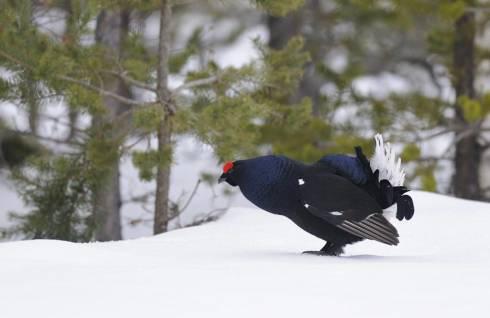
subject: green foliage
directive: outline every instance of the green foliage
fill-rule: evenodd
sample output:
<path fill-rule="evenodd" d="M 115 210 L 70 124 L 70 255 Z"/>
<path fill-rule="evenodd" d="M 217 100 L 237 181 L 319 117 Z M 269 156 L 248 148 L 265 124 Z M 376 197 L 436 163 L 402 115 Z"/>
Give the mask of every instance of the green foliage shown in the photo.
<path fill-rule="evenodd" d="M 458 102 L 463 111 L 464 118 L 469 122 L 474 122 L 482 118 L 482 108 L 480 102 L 476 100 L 468 98 L 467 96 L 461 96 L 458 100 Z"/>
<path fill-rule="evenodd" d="M 481 111 L 482 117 L 483 117 L 490 113 L 490 92 L 488 92 L 484 94 L 481 99 Z"/>
<path fill-rule="evenodd" d="M 169 71 L 186 77 L 186 82 L 214 77 L 218 80 L 193 87 L 182 94 L 175 94 L 176 114 L 164 114 L 163 107 L 157 102 L 134 108 L 131 115 L 108 122 L 115 110 L 106 106 L 107 94 L 101 94 L 100 90 L 110 90 L 116 78 L 127 77 L 152 86 L 156 84 L 157 55 L 148 46 L 141 33 L 129 31 L 122 44 L 122 54 L 116 55 L 101 44 L 90 45 L 80 43 L 86 35 L 94 36 L 90 24 L 103 9 L 118 9 L 152 14 L 161 2 L 153 0 L 118 0 L 88 1 L 83 4 L 70 0 L 71 12 L 66 21 L 65 34 L 60 38 L 43 31 L 33 23 L 31 1 L 7 1 L 0 12 L 0 66 L 12 72 L 14 80 L 0 79 L 0 99 L 43 104 L 51 94 L 63 98 L 73 112 L 84 112 L 92 116 L 92 126 L 80 133 L 69 147 L 70 156 L 56 156 L 33 161 L 26 169 L 18 169 L 14 177 L 25 200 L 34 209 L 25 216 L 17 216 L 18 226 L 14 232 L 23 234 L 30 238 L 51 238 L 81 241 L 92 240 L 94 228 L 93 203 L 94 193 L 103 182 L 123 154 L 130 153 L 142 180 L 152 180 L 158 167 L 170 165 L 172 158 L 172 149 L 135 151 L 125 144 L 125 136 L 134 132 L 147 136 L 155 136 L 164 116 L 170 116 L 175 128 L 174 133 L 194 135 L 214 148 L 217 156 L 222 160 L 258 154 L 262 145 L 301 158 L 310 158 L 319 155 L 315 142 L 329 133 L 328 127 L 322 120 L 311 118 L 311 103 L 307 98 L 287 106 L 291 92 L 295 90 L 303 74 L 303 67 L 309 60 L 309 55 L 304 49 L 304 41 L 299 37 L 292 39 L 283 50 L 269 50 L 262 43 L 259 48 L 262 54 L 258 60 L 238 68 L 221 68 L 218 64 L 210 60 L 206 68 L 184 73 L 189 60 L 197 55 L 202 48 L 202 29 L 198 27 L 181 48 L 170 56 Z M 257 5 L 274 14 L 284 14 L 300 7 L 304 0 L 256 1 Z M 229 33 L 224 41 L 233 41 L 243 30 L 239 25 Z M 119 127 L 127 117 L 131 119 L 129 131 Z M 47 9 L 56 3 L 46 3 Z M 286 126 L 290 127 L 280 136 Z"/>
<path fill-rule="evenodd" d="M 160 105 L 157 104 L 141 108 L 133 112 L 133 123 L 136 128 L 140 129 L 145 132 L 150 133 L 156 131 L 158 128 L 159 123 L 163 120 L 164 116 L 164 111 Z"/>
<path fill-rule="evenodd" d="M 421 151 L 418 145 L 417 145 L 413 143 L 410 143 L 405 145 L 401 154 L 401 159 L 405 162 L 413 161 L 419 159 L 421 155 Z"/>
<path fill-rule="evenodd" d="M 256 45 L 262 50 L 262 57 L 265 64 L 264 75 L 265 75 L 264 84 L 264 88 L 268 92 L 264 92 L 267 98 L 281 102 L 285 102 L 290 95 L 292 91 L 298 84 L 303 74 L 303 67 L 310 59 L 310 55 L 304 51 L 304 40 L 300 37 L 293 37 L 282 50 L 265 49 L 257 40 Z"/>
<path fill-rule="evenodd" d="M 304 65 L 310 61 L 310 54 L 304 50 L 304 40 L 299 37 L 292 37 L 282 50 L 266 49 L 257 42 L 262 54 L 263 64 L 263 82 L 260 89 L 254 94 L 254 98 L 264 104 L 269 105 L 270 109 L 269 115 L 260 129 L 260 144 L 269 145 L 274 153 L 279 153 L 290 156 L 299 160 L 314 161 L 324 154 L 322 149 L 317 146 L 319 142 L 326 140 L 330 137 L 331 130 L 326 122 L 312 116 L 312 107 L 311 102 L 307 97 L 296 103 L 290 103 L 291 94 L 295 91 L 303 75 Z"/>
<path fill-rule="evenodd" d="M 10 82 L 4 79 L 0 78 L 0 101 L 7 100 L 11 98 L 13 94 L 13 92 L 16 88 L 16 86 L 11 84 Z"/>
<path fill-rule="evenodd" d="M 218 71 L 219 79 L 215 84 L 197 87 L 194 91 L 196 95 L 191 110 L 179 112 L 176 121 L 178 127 L 186 127 L 203 141 L 213 146 L 219 158 L 224 160 L 257 154 L 257 145 L 269 146 L 273 152 L 288 155 L 299 159 L 312 160 L 322 155 L 315 143 L 328 135 L 329 129 L 325 122 L 312 117 L 311 103 L 307 98 L 297 103 L 288 105 L 289 96 L 296 88 L 303 74 L 303 66 L 309 59 L 309 54 L 303 50 L 304 43 L 301 38 L 295 37 L 281 50 L 272 50 L 267 48 L 257 40 L 255 42 L 261 53 L 261 63 L 252 63 L 238 69 L 230 68 Z M 207 78 L 218 68 L 211 63 L 208 70 L 189 74 L 188 80 Z"/>
<path fill-rule="evenodd" d="M 312 162 L 325 154 L 323 150 L 317 146 L 317 142 L 323 140 L 328 140 L 330 136 L 330 129 L 325 122 L 317 118 L 311 117 L 311 104 L 308 99 L 304 99 L 301 104 L 289 105 L 279 105 L 271 115 L 268 120 L 266 125 L 261 128 L 261 143 L 271 145 L 273 153 L 283 154 L 299 160 Z"/>
<path fill-rule="evenodd" d="M 222 160 L 227 160 L 241 156 L 249 156 L 256 153 L 256 146 L 259 135 L 255 121 L 263 117 L 268 105 L 258 104 L 248 95 L 239 95 L 234 97 L 223 96 L 219 97 L 207 106 L 193 118 L 192 123 L 193 129 L 196 135 L 204 142 L 214 147 L 217 156 Z"/>
<path fill-rule="evenodd" d="M 92 165 L 97 168 L 100 180 L 104 177 L 106 171 L 112 166 L 114 162 L 117 162 L 120 156 L 119 148 L 120 144 L 120 140 L 115 139 L 109 134 L 111 133 L 110 124 L 105 126 L 94 128 L 93 135 L 86 141 L 85 148 L 83 151 L 87 158 L 87 160 Z"/>
<path fill-rule="evenodd" d="M 385 131 L 392 125 L 393 121 L 393 116 L 392 111 L 389 107 L 388 103 L 378 100 L 373 100 L 371 107 L 371 115 L 373 126 L 376 131 Z"/>
<path fill-rule="evenodd" d="M 469 98 L 466 96 L 462 96 L 458 99 L 458 103 L 463 111 L 463 114 L 466 121 L 471 122 L 475 122 L 484 118 L 490 111 L 490 94 L 485 94 L 482 99 L 482 101 L 477 100 Z"/>
<path fill-rule="evenodd" d="M 373 141 L 371 136 L 367 137 L 367 138 L 359 136 L 353 133 L 349 133 L 337 133 L 332 135 L 330 139 L 331 139 L 332 143 L 328 148 L 328 153 L 354 153 L 354 146 L 362 146 L 364 153 L 368 156 L 372 155 L 373 151 Z"/>
<path fill-rule="evenodd" d="M 403 94 L 392 94 L 382 99 L 372 98 L 365 99 L 369 106 L 360 110 L 360 114 L 365 118 L 369 118 L 375 131 L 397 130 L 396 127 L 405 132 L 412 132 L 425 129 L 429 129 L 439 124 L 445 120 L 445 111 L 453 106 L 452 105 L 437 98 L 433 98 L 425 96 L 419 93 L 407 93 Z"/>
<path fill-rule="evenodd" d="M 138 169 L 140 178 L 145 181 L 149 181 L 153 180 L 156 175 L 157 170 L 158 166 L 167 166 L 171 163 L 171 159 L 172 153 L 171 149 L 166 149 L 163 153 L 155 150 L 139 151 L 134 151 L 132 154 L 132 161 L 135 167 Z"/>
<path fill-rule="evenodd" d="M 334 9 L 315 12 L 314 1 L 294 0 L 254 0 L 253 4 L 273 15 L 293 17 L 292 35 L 303 34 L 283 41 L 280 50 L 271 49 L 256 40 L 260 55 L 258 59 L 244 66 L 223 68 L 212 59 L 202 68 L 186 71 L 196 56 L 210 49 L 203 44 L 203 28 L 197 27 L 190 37 L 173 43 L 169 64 L 170 72 L 185 78 L 186 83 L 201 79 L 217 79 L 176 93 L 172 96 L 177 112 L 171 115 L 175 135 L 190 134 L 211 146 L 220 160 L 229 160 L 271 152 L 284 154 L 296 159 L 311 162 L 328 153 L 350 153 L 355 145 L 361 145 L 367 154 L 373 149 L 371 136 L 373 131 L 383 132 L 392 141 L 403 145 L 402 157 L 404 161 L 420 162 L 423 156 L 420 145 L 413 142 L 419 132 L 447 125 L 449 111 L 455 107 L 438 96 L 429 97 L 415 90 L 382 96 L 363 96 L 355 90 L 355 80 L 361 76 L 397 71 L 400 65 L 406 66 L 413 53 L 422 67 L 433 66 L 433 59 L 442 64 L 451 72 L 451 54 L 454 43 L 454 22 L 472 1 L 390 0 L 386 1 L 336 0 L 328 2 Z M 61 96 L 72 111 L 85 112 L 97 119 L 103 119 L 111 113 L 97 88 L 108 88 L 118 73 L 155 87 L 157 58 L 153 47 L 132 27 L 123 44 L 123 54 L 116 56 L 101 45 L 88 45 L 79 41 L 87 35 L 94 36 L 91 24 L 102 9 L 120 9 L 140 13 L 145 16 L 155 13 L 161 2 L 156 0 L 135 0 L 71 1 L 73 13 L 62 38 L 53 37 L 31 23 L 32 1 L 4 1 L 0 15 L 0 66 L 13 75 L 8 80 L 0 77 L 0 100 L 20 102 L 27 109 L 28 104 L 44 103 L 49 95 Z M 32 163 L 28 169 L 19 169 L 15 177 L 27 200 L 34 208 L 26 218 L 19 218 L 19 229 L 31 237 L 63 238 L 75 241 L 92 239 L 93 223 L 90 208 L 93 190 L 122 155 L 129 152 L 142 180 L 152 180 L 158 167 L 170 165 L 173 151 L 170 147 L 162 152 L 151 149 L 135 151 L 125 143 L 125 137 L 133 133 L 149 138 L 155 136 L 165 115 L 163 106 L 156 101 L 140 107 L 131 108 L 131 131 L 119 131 L 120 122 L 102 124 L 97 120 L 69 148 L 76 156 L 45 159 Z M 461 98 L 457 101 L 469 123 L 480 120 L 490 113 L 490 94 L 482 94 L 481 98 Z M 433 191 L 438 187 L 433 172 L 436 166 L 422 166 L 415 169 L 410 179 L 420 181 L 424 189 Z M 302 92 L 309 82 L 302 82 L 305 68 L 319 78 L 318 89 L 328 88 L 329 93 L 317 100 Z M 399 46 L 421 38 L 427 39 L 422 56 L 415 49 L 397 57 Z M 227 44 L 238 37 L 247 23 L 237 23 L 215 47 Z M 187 6 L 175 6 L 175 22 Z M 339 55 L 345 60 L 340 68 L 333 65 Z M 215 176 L 203 174 L 203 179 L 211 184 Z M 60 232 L 51 228 L 52 224 L 60 224 Z M 427 29 L 417 26 L 421 22 Z"/>
<path fill-rule="evenodd" d="M 91 114 L 100 114 L 106 111 L 102 103 L 102 99 L 100 95 L 92 91 L 82 88 L 80 85 L 74 84 L 67 86 L 64 91 L 68 103 L 74 108 L 78 110 L 84 110 Z"/>
<path fill-rule="evenodd" d="M 135 79 L 140 80 L 146 81 L 147 80 L 151 70 L 151 66 L 147 62 L 137 59 L 128 59 L 124 60 L 123 65 L 123 66 L 126 71 L 127 69 L 128 74 Z"/>
<path fill-rule="evenodd" d="M 201 40 L 202 32 L 202 28 L 197 28 L 189 38 L 184 48 L 180 51 L 174 54 L 170 57 L 169 64 L 169 69 L 171 73 L 179 73 L 186 64 L 190 58 L 198 53 L 199 49 L 199 44 Z"/>
<path fill-rule="evenodd" d="M 429 47 L 429 51 L 442 56 L 446 56 L 448 52 L 452 52 L 451 51 L 453 43 L 453 33 L 451 29 L 447 27 L 436 27 L 429 31 L 427 37 L 427 42 Z"/>
<path fill-rule="evenodd" d="M 290 12 L 297 9 L 304 4 L 305 0 L 253 0 L 257 5 L 263 8 L 273 15 L 281 16 L 285 15 Z"/>
<path fill-rule="evenodd" d="M 450 21 L 454 21 L 458 18 L 465 13 L 467 5 L 466 1 L 462 0 L 458 0 L 456 1 L 444 2 L 440 4 L 439 10 L 442 17 Z"/>
<path fill-rule="evenodd" d="M 161 0 L 90 0 L 89 5 L 94 8 L 101 9 L 109 9 L 132 8 L 137 8 L 142 11 L 154 9 L 158 9 L 159 5 L 161 4 Z"/>
<path fill-rule="evenodd" d="M 19 170 L 13 174 L 13 180 L 17 183 L 19 191 L 27 204 L 33 207 L 28 214 L 11 214 L 12 218 L 17 221 L 17 226 L 4 231 L 4 235 L 16 235 L 20 234 L 31 239 L 56 239 L 77 242 L 88 241 L 93 237 L 94 220 L 90 210 L 89 197 L 90 199 L 90 182 L 85 178 L 86 164 L 82 158 L 59 157 L 45 160 L 39 159 L 32 161 L 28 171 Z"/>
<path fill-rule="evenodd" d="M 437 182 L 434 175 L 433 170 L 434 169 L 427 169 L 422 171 L 421 178 L 422 189 L 425 191 L 435 192 L 437 189 Z"/>

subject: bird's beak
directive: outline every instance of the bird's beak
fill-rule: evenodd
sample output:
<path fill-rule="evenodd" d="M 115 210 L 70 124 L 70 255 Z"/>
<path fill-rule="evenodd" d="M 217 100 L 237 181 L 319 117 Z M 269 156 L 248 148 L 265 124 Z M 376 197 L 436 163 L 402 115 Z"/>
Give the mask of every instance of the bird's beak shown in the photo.
<path fill-rule="evenodd" d="M 219 178 L 218 180 L 218 184 L 222 183 L 222 182 L 226 181 L 226 180 L 228 176 L 228 174 L 227 173 L 223 173 Z"/>

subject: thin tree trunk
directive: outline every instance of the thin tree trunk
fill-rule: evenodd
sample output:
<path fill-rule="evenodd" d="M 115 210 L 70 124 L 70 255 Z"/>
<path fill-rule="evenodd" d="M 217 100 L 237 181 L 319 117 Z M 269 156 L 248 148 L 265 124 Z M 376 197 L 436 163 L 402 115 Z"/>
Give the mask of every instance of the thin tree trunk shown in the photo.
<path fill-rule="evenodd" d="M 79 40 L 77 32 L 77 14 L 80 14 L 81 7 L 85 4 L 84 1 L 78 0 L 75 4 L 73 0 L 66 0 L 62 3 L 66 13 L 66 22 L 63 40 L 67 45 L 74 45 L 78 44 Z M 69 132 L 66 141 L 72 141 L 76 134 L 76 129 L 79 113 L 75 108 L 68 105 L 68 117 L 70 126 L 69 127 Z"/>
<path fill-rule="evenodd" d="M 33 73 L 28 72 L 27 77 L 27 81 L 28 85 L 25 89 L 24 94 L 25 101 L 28 109 L 28 117 L 29 127 L 31 131 L 34 135 L 38 135 L 39 125 L 39 113 L 40 109 L 39 101 L 36 95 L 37 93 L 37 83 L 34 79 Z"/>
<path fill-rule="evenodd" d="M 455 33 L 453 59 L 454 67 L 454 79 L 457 99 L 462 96 L 466 96 L 470 98 L 475 98 L 474 80 L 475 64 L 475 15 L 471 12 L 467 12 L 456 21 L 455 26 Z M 479 169 L 481 157 L 481 150 L 477 138 L 477 133 L 475 132 L 464 137 L 456 143 L 455 162 L 455 173 L 453 182 L 454 194 L 459 197 L 470 199 L 481 199 L 481 191 L 479 181 Z M 468 125 L 465 119 L 463 110 L 456 100 L 455 115 L 455 121 L 458 126 L 467 127 Z"/>
<path fill-rule="evenodd" d="M 120 183 L 119 158 L 115 158 L 107 169 L 104 177 L 95 190 L 93 206 L 96 219 L 96 240 L 100 241 L 117 240 L 122 239 L 121 230 L 120 212 L 121 204 Z M 122 43 L 128 32 L 129 22 L 129 13 L 123 10 L 104 10 L 98 15 L 96 30 L 96 42 L 107 47 L 113 58 L 117 58 L 122 55 Z M 106 108 L 106 112 L 102 115 L 94 117 L 93 123 L 100 134 L 101 138 L 107 138 L 112 147 L 118 147 L 120 142 L 121 134 L 129 123 L 119 124 L 115 127 L 111 125 L 115 118 L 124 112 L 128 110 L 128 106 L 113 98 L 109 97 L 103 97 Z M 104 79 L 104 89 L 122 96 L 129 97 L 130 95 L 128 87 L 120 80 L 112 77 Z"/>
<path fill-rule="evenodd" d="M 171 152 L 172 123 L 173 111 L 173 103 L 170 92 L 168 88 L 168 76 L 169 72 L 168 65 L 170 40 L 171 10 L 171 5 L 169 0 L 161 0 L 160 23 L 157 78 L 158 77 L 157 89 L 159 102 L 164 110 L 164 117 L 159 126 L 158 131 L 158 150 L 161 156 L 169 156 Z M 154 227 L 154 234 L 158 234 L 167 231 L 168 227 L 169 213 L 169 202 L 170 174 L 171 164 L 165 159 L 166 164 L 160 163 L 158 167 L 156 179 L 156 193 L 155 204 Z"/>
<path fill-rule="evenodd" d="M 28 123 L 31 131 L 35 136 L 38 132 L 39 120 L 39 113 L 40 109 L 39 100 L 37 96 L 37 82 L 34 78 L 33 72 L 29 70 L 26 70 L 24 75 L 26 78 L 26 86 L 22 88 L 22 97 L 27 107 L 28 111 Z M 32 3 L 28 1 L 24 5 L 26 10 L 20 10 L 21 13 L 19 19 L 20 17 L 21 22 L 25 29 L 32 27 L 32 23 L 34 14 L 34 7 Z"/>

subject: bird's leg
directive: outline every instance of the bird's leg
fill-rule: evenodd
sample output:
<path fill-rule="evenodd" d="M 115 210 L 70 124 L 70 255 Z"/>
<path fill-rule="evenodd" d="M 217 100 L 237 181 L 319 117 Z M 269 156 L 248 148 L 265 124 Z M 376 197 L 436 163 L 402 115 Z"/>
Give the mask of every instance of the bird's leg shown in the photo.
<path fill-rule="evenodd" d="M 339 256 L 344 252 L 343 250 L 343 246 L 330 242 L 327 241 L 324 247 L 319 251 L 306 251 L 302 253 L 305 254 L 316 255 L 323 256 Z"/>
<path fill-rule="evenodd" d="M 344 253 L 343 246 L 344 245 L 337 244 L 330 242 L 326 242 L 325 246 L 320 250 L 324 255 L 335 256 L 339 256 Z"/>
<path fill-rule="evenodd" d="M 385 206 L 387 207 L 391 206 L 394 202 L 394 193 L 393 188 L 390 182 L 389 181 L 384 179 L 380 181 L 380 188 L 381 200 L 383 204 L 382 208 L 383 207 Z"/>

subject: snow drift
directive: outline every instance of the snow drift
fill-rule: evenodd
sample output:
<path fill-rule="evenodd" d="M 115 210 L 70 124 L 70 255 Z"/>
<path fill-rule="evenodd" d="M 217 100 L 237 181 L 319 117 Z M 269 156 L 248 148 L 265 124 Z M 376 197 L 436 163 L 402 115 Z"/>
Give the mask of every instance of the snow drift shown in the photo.
<path fill-rule="evenodd" d="M 450 317 L 488 317 L 490 313 L 488 294 L 490 290 L 490 204 L 460 200 L 422 192 L 412 192 L 417 212 L 411 222 L 394 222 L 400 233 L 400 246 L 392 247 L 374 242 L 364 242 L 348 247 L 344 257 L 327 257 L 302 255 L 300 251 L 321 248 L 323 242 L 302 231 L 287 219 L 254 209 L 234 208 L 219 221 L 198 227 L 183 229 L 154 237 L 120 242 L 80 244 L 46 240 L 0 243 L 0 314 L 5 318 L 36 317 L 247 317 Z"/>

